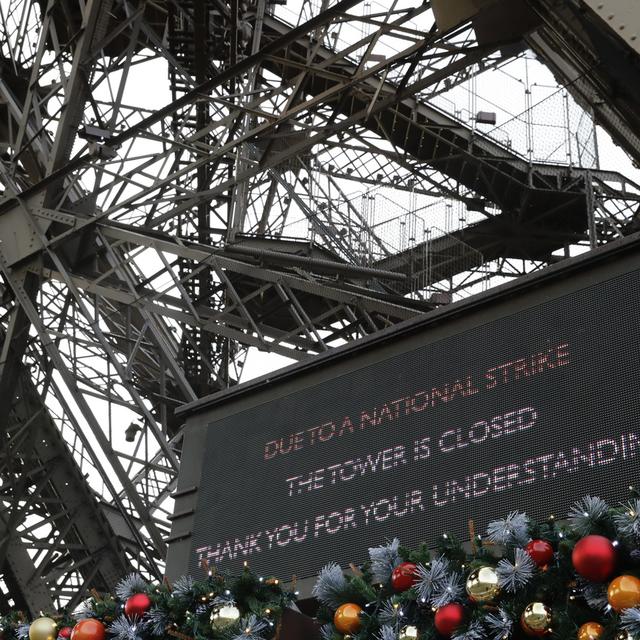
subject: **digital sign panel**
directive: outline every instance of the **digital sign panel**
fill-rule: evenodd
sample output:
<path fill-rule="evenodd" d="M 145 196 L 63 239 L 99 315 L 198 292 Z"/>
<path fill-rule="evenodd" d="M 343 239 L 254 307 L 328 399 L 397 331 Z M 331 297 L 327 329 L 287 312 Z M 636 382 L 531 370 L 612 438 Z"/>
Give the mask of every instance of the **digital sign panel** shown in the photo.
<path fill-rule="evenodd" d="M 197 577 L 206 565 L 235 570 L 247 560 L 255 571 L 287 576 L 311 576 L 332 559 L 343 565 L 366 560 L 368 549 L 396 536 L 407 546 L 433 542 L 446 530 L 467 540 L 470 519 L 481 533 L 489 521 L 518 508 L 533 517 L 565 516 L 570 505 L 585 494 L 598 495 L 613 502 L 627 498 L 628 485 L 637 483 L 640 454 L 640 306 L 640 272 L 633 271 L 515 312 L 433 342 L 426 329 L 424 344 L 409 351 L 399 343 L 396 355 L 358 368 L 216 421 L 209 425 L 191 543 L 190 573 Z"/>

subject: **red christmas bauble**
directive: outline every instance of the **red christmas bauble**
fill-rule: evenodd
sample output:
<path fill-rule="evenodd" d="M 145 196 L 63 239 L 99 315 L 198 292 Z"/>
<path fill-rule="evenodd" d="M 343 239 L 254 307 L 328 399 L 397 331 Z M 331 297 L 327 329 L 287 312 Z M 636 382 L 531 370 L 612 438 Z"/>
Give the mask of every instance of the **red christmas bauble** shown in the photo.
<path fill-rule="evenodd" d="M 105 640 L 105 626 L 98 620 L 89 618 L 79 621 L 73 628 L 71 635 L 71 640 Z"/>
<path fill-rule="evenodd" d="M 463 622 L 465 613 L 463 606 L 457 603 L 450 603 L 438 609 L 435 614 L 434 621 L 435 626 L 438 633 L 446 637 L 450 637 Z"/>
<path fill-rule="evenodd" d="M 143 593 L 139 593 L 133 595 L 128 598 L 125 604 L 124 609 L 125 614 L 130 618 L 136 617 L 141 618 L 149 610 L 151 603 L 150 597 Z"/>
<path fill-rule="evenodd" d="M 526 545 L 525 550 L 538 567 L 543 567 L 549 564 L 553 558 L 554 553 L 552 545 L 547 541 L 539 539 L 536 539 L 531 541 Z"/>
<path fill-rule="evenodd" d="M 72 628 L 67 626 L 65 626 L 60 629 L 58 633 L 58 637 L 69 639 L 71 636 L 72 632 Z"/>
<path fill-rule="evenodd" d="M 603 582 L 607 580 L 615 570 L 616 556 L 615 549 L 612 543 L 608 538 L 597 535 L 590 535 L 578 541 L 575 546 L 572 555 L 572 562 L 575 569 L 581 576 L 593 582 Z"/>
<path fill-rule="evenodd" d="M 391 578 L 391 583 L 394 590 L 400 592 L 410 589 L 415 583 L 418 577 L 416 564 L 409 562 L 403 562 L 393 570 Z"/>

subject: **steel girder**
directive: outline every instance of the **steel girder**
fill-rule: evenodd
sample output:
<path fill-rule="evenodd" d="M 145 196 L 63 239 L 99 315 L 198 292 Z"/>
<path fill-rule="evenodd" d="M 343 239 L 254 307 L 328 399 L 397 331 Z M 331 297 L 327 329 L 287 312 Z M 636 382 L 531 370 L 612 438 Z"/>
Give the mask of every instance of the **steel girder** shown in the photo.
<path fill-rule="evenodd" d="M 634 33 L 634 24 L 627 20 L 627 25 L 614 31 L 609 21 L 616 17 L 616 10 L 605 2 L 565 3 L 554 0 L 533 0 L 532 4 L 543 20 L 543 26 L 528 36 L 528 43 L 538 53 L 560 81 L 565 83 L 577 100 L 594 110 L 595 117 L 637 163 L 640 159 L 640 119 L 637 114 L 640 97 L 638 82 L 640 75 L 640 55 L 633 43 L 627 42 L 626 38 Z M 623 6 L 618 4 L 619 14 Z"/>
<path fill-rule="evenodd" d="M 66 440 L 43 400 L 43 394 L 51 383 L 50 373 L 39 370 L 40 363 L 28 356 L 29 365 L 19 365 L 13 403 L 7 411 L 9 428 L 4 432 L 0 452 L 1 499 L 3 506 L 1 519 L 0 567 L 10 591 L 3 593 L 0 606 L 4 612 L 20 607 L 34 614 L 70 603 L 76 605 L 89 584 L 101 590 L 111 590 L 129 569 L 129 560 L 102 511 L 98 494 L 92 491 L 73 455 L 83 447 L 81 443 Z"/>

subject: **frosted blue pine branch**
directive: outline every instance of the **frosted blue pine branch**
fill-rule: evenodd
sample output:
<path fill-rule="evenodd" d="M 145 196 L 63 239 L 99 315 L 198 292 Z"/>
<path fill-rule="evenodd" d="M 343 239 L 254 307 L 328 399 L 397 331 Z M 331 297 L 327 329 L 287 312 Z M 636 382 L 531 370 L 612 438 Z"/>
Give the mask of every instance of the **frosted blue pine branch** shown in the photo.
<path fill-rule="evenodd" d="M 377 636 L 377 640 L 398 640 L 398 635 L 396 631 L 393 627 L 388 625 L 385 625 L 381 627 L 380 631 Z"/>
<path fill-rule="evenodd" d="M 142 631 L 143 627 L 139 622 L 132 622 L 123 614 L 114 620 L 107 628 L 108 633 L 116 640 L 141 640 L 140 632 Z"/>
<path fill-rule="evenodd" d="M 529 524 L 529 520 L 526 514 L 517 511 L 513 511 L 505 518 L 494 521 L 489 524 L 487 530 L 487 535 L 490 541 L 496 544 L 506 545 L 525 546 L 530 539 L 528 532 Z"/>
<path fill-rule="evenodd" d="M 513 630 L 513 621 L 504 609 L 499 608 L 497 613 L 490 613 L 486 616 L 484 621 L 488 632 L 490 640 L 507 640 L 511 637 Z"/>
<path fill-rule="evenodd" d="M 323 625 L 320 629 L 320 635 L 322 640 L 332 640 L 333 638 L 335 629 L 333 625 L 329 623 Z"/>
<path fill-rule="evenodd" d="M 137 593 L 145 592 L 147 588 L 147 583 L 138 573 L 131 573 L 124 577 L 116 586 L 114 590 L 116 595 L 121 601 L 125 601 L 133 595 Z"/>
<path fill-rule="evenodd" d="M 93 609 L 93 603 L 91 599 L 88 599 L 84 601 L 73 611 L 72 616 L 77 620 L 81 620 L 89 618 L 95 617 L 95 613 Z"/>
<path fill-rule="evenodd" d="M 240 633 L 232 637 L 232 640 L 264 640 L 262 632 L 268 628 L 268 624 L 265 622 L 257 618 L 256 614 L 250 614 L 250 615 L 240 620 L 239 625 Z"/>
<path fill-rule="evenodd" d="M 194 598 L 194 594 L 195 580 L 190 576 L 182 576 L 175 581 L 172 592 L 173 597 L 182 600 L 189 600 Z"/>
<path fill-rule="evenodd" d="M 16 629 L 16 635 L 19 639 L 20 640 L 25 640 L 30 637 L 29 636 L 29 630 L 30 624 L 19 624 Z"/>
<path fill-rule="evenodd" d="M 340 566 L 335 563 L 328 563 L 320 572 L 316 583 L 311 593 L 321 602 L 329 607 L 336 608 L 342 604 L 343 600 L 343 594 L 348 584 Z"/>
<path fill-rule="evenodd" d="M 580 579 L 578 583 L 578 590 L 589 606 L 596 610 L 604 611 L 609 605 L 606 585 L 590 582 Z"/>
<path fill-rule="evenodd" d="M 430 599 L 430 604 L 434 607 L 438 608 L 446 605 L 459 599 L 463 592 L 462 578 L 460 574 L 456 572 L 449 573 L 440 586 L 434 590 Z"/>
<path fill-rule="evenodd" d="M 398 538 L 394 538 L 389 544 L 371 548 L 368 549 L 371 565 L 372 578 L 374 583 L 384 584 L 388 582 L 394 569 L 401 563 L 401 559 L 398 553 L 400 542 Z"/>
<path fill-rule="evenodd" d="M 568 516 L 569 523 L 578 534 L 582 536 L 589 535 L 593 530 L 594 526 L 598 525 L 608 514 L 610 508 L 605 501 L 596 496 L 585 496 L 574 504 L 570 510 Z"/>
<path fill-rule="evenodd" d="M 622 505 L 622 511 L 615 514 L 613 518 L 616 528 L 620 536 L 629 539 L 636 541 L 640 541 L 640 500 L 636 499 Z"/>
<path fill-rule="evenodd" d="M 456 632 L 452 637 L 452 640 L 485 640 L 484 630 L 480 622 L 475 621 L 471 623 L 467 629 L 459 633 Z"/>
<path fill-rule="evenodd" d="M 212 607 L 217 608 L 225 606 L 235 606 L 236 604 L 232 592 L 227 590 L 219 595 L 215 597 L 212 603 Z"/>
<path fill-rule="evenodd" d="M 383 603 L 378 614 L 378 619 L 382 625 L 391 626 L 397 631 L 402 624 L 404 612 L 401 605 L 392 598 L 390 598 Z"/>
<path fill-rule="evenodd" d="M 640 637 L 640 608 L 628 608 L 623 611 L 620 616 L 620 626 L 630 634 L 633 638 Z"/>
<path fill-rule="evenodd" d="M 169 618 L 166 612 L 162 609 L 155 607 L 148 612 L 145 617 L 145 625 L 152 635 L 158 637 L 165 637 L 167 627 L 169 624 Z"/>
<path fill-rule="evenodd" d="M 427 566 L 421 564 L 417 566 L 418 580 L 415 586 L 419 599 L 424 603 L 430 601 L 434 591 L 440 589 L 443 583 L 446 579 L 449 571 L 449 561 L 443 558 L 437 558 Z"/>
<path fill-rule="evenodd" d="M 528 553 L 522 549 L 518 548 L 515 551 L 514 563 L 505 558 L 498 563 L 496 570 L 499 586 L 508 592 L 513 593 L 527 584 L 534 574 L 535 569 L 535 565 Z"/>

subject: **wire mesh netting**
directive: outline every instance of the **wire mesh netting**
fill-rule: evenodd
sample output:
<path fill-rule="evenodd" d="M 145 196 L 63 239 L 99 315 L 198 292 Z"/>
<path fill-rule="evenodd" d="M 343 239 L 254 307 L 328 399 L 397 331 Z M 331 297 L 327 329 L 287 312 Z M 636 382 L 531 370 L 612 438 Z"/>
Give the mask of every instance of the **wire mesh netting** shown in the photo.
<path fill-rule="evenodd" d="M 514 106 L 525 105 L 525 109 L 514 115 L 475 93 L 475 82 L 458 88 L 453 93 L 435 96 L 431 101 L 432 105 L 471 127 L 481 136 L 487 137 L 499 143 L 511 152 L 531 162 L 596 169 L 599 165 L 595 123 L 592 114 L 580 107 L 565 88 L 540 84 L 527 85 L 522 83 L 513 87 L 510 99 Z M 478 122 L 478 112 L 485 109 L 496 118 L 497 125 L 490 128 Z M 485 90 L 490 93 L 491 82 Z"/>

